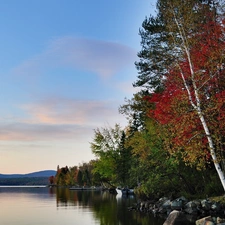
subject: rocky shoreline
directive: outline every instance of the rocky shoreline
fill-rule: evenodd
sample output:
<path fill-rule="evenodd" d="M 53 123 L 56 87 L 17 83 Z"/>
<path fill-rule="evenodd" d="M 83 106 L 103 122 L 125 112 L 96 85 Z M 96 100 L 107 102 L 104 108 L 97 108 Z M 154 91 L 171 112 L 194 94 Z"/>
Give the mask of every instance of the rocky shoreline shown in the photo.
<path fill-rule="evenodd" d="M 224 202 L 211 200 L 210 198 L 189 201 L 189 200 L 182 196 L 178 198 L 173 200 L 166 197 L 161 198 L 157 201 L 153 201 L 149 200 L 143 201 L 138 202 L 135 206 L 129 208 L 129 210 L 134 210 L 147 213 L 152 213 L 157 216 L 165 216 L 166 220 L 163 225 L 187 224 L 206 225 L 225 225 L 225 206 Z"/>

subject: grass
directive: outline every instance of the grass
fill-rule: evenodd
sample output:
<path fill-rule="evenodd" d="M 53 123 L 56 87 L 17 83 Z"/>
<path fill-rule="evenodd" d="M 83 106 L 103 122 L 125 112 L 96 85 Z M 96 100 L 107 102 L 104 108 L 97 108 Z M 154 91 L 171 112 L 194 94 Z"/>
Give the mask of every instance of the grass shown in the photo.
<path fill-rule="evenodd" d="M 210 200 L 214 202 L 219 202 L 223 204 L 225 204 L 225 195 L 220 196 L 210 197 L 209 198 Z"/>

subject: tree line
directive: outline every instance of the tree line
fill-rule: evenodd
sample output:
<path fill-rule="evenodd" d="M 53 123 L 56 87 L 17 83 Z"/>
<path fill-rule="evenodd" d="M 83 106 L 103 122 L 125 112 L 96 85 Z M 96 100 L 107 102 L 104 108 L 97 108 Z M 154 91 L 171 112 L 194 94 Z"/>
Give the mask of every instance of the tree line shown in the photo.
<path fill-rule="evenodd" d="M 51 176 L 49 177 L 49 181 L 50 185 L 65 186 L 82 186 L 80 187 L 87 186 L 91 186 L 98 185 L 99 181 L 96 177 L 92 172 L 93 168 L 93 164 L 94 160 L 89 161 L 91 162 L 80 164 L 82 165 L 70 167 L 66 166 L 60 168 L 58 164 L 56 174 L 55 176 Z"/>
<path fill-rule="evenodd" d="M 30 186 L 28 185 L 48 185 L 49 183 L 49 178 L 47 177 L 21 177 L 17 178 L 0 178 L 0 185 L 5 186 L 11 185 L 10 186 L 16 185 L 21 186 L 26 185 Z"/>
<path fill-rule="evenodd" d="M 92 166 L 90 174 L 98 180 L 112 186 L 124 186 L 135 187 L 137 193 L 149 197 L 159 197 L 166 194 L 200 195 L 204 196 L 224 193 L 225 184 L 225 100 L 225 23 L 224 2 L 219 0 L 158 0 L 156 14 L 145 18 L 139 31 L 141 39 L 141 49 L 138 53 L 139 61 L 135 62 L 138 73 L 137 80 L 132 84 L 140 90 L 135 93 L 131 99 L 125 99 L 125 103 L 119 107 L 119 112 L 127 117 L 128 125 L 123 129 L 118 123 L 113 127 L 98 128 L 94 130 L 94 136 L 90 146 L 97 159 L 87 164 Z"/>

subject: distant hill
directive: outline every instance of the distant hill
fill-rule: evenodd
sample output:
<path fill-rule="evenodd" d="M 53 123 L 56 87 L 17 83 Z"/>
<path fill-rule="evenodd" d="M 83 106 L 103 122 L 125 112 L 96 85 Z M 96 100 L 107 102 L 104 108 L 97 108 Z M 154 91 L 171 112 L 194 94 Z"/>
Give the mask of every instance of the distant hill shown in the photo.
<path fill-rule="evenodd" d="M 25 174 L 0 174 L 0 179 L 3 178 L 3 179 L 14 178 L 31 178 L 46 177 L 54 176 L 56 175 L 56 171 L 54 170 L 43 170 L 45 171 L 41 171 Z"/>

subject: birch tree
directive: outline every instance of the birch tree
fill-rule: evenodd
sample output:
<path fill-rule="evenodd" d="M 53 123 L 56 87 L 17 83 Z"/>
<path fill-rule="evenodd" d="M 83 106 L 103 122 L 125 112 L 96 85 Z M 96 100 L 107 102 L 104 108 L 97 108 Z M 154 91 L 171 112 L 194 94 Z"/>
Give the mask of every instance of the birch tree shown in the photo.
<path fill-rule="evenodd" d="M 174 98 L 178 100 L 175 105 L 178 105 L 179 101 L 184 101 L 186 110 L 185 114 L 194 114 L 196 123 L 200 125 L 203 132 L 207 147 L 222 185 L 225 191 L 225 181 L 224 172 L 221 167 L 221 161 L 218 157 L 218 149 L 216 144 L 218 135 L 212 125 L 215 125 L 219 127 L 218 123 L 224 124 L 224 118 L 220 118 L 216 123 L 215 119 L 224 114 L 224 103 L 218 109 L 218 103 L 223 98 L 225 90 L 224 79 L 225 33 L 224 26 L 225 24 L 222 12 L 222 7 L 218 1 L 203 1 L 191 0 L 187 1 L 177 0 L 159 0 L 157 5 L 158 13 L 155 18 L 146 19 L 143 24 L 143 28 L 140 32 L 142 39 L 142 49 L 139 54 L 140 60 L 136 65 L 140 74 L 135 85 L 144 87 L 153 91 L 153 95 L 159 93 L 167 94 L 167 99 L 172 100 L 167 102 L 174 103 Z M 173 110 L 167 119 L 171 121 L 178 114 L 179 108 L 176 110 L 174 106 Z M 188 137 L 189 141 L 198 137 L 200 137 L 194 134 Z M 157 105 L 160 101 L 163 107 L 162 100 L 158 98 L 158 102 L 154 100 L 157 110 Z M 168 89 L 169 78 L 174 82 L 170 84 L 170 89 Z M 222 150 L 225 151 L 224 146 L 222 142 Z M 201 152 L 201 148 L 195 150 Z M 156 86 L 154 81 L 158 81 Z M 184 151 L 187 146 L 183 146 Z M 219 95 L 221 99 L 217 100 Z M 210 122 L 214 119 L 214 123 Z M 186 143 L 188 146 L 188 139 Z"/>

